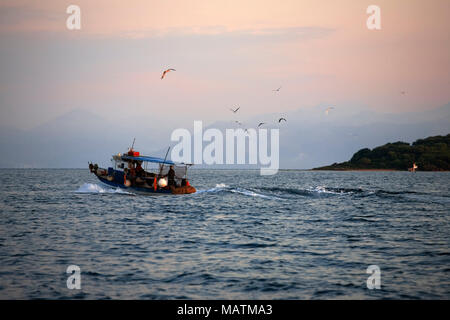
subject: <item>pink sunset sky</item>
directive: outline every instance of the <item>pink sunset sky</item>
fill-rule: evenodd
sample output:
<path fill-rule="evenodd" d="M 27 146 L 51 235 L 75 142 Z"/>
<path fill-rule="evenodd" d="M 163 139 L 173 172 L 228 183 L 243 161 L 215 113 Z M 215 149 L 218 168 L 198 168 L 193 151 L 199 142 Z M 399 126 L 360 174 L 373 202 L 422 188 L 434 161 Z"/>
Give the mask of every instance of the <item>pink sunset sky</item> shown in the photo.
<path fill-rule="evenodd" d="M 249 116 L 263 113 L 282 112 L 325 104 L 339 106 L 349 103 L 381 112 L 401 112 L 433 109 L 450 102 L 450 1 L 383 0 L 257 1 L 176 0 L 152 1 L 21 1 L 0 1 L 0 31 L 1 51 L 0 66 L 1 124 L 27 128 L 33 127 L 76 108 L 83 108 L 118 120 L 124 112 L 146 116 L 168 114 L 175 119 L 198 118 L 211 121 L 229 114 L 228 108 L 240 106 L 242 114 Z M 81 7 L 81 30 L 70 31 L 66 28 L 67 8 L 71 3 Z M 368 5 L 378 5 L 381 9 L 381 30 L 367 30 Z M 163 81 L 159 78 L 165 68 L 176 68 Z M 271 91 L 281 86 L 279 94 Z"/>

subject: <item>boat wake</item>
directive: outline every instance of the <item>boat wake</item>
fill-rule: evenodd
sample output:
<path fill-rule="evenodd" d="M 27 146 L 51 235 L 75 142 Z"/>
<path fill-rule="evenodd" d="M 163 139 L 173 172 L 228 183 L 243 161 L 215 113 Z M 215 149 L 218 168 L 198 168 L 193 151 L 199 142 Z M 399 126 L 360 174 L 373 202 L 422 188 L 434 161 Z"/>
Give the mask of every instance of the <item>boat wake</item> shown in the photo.
<path fill-rule="evenodd" d="M 318 197 L 326 196 L 343 195 L 350 195 L 361 194 L 366 192 L 360 189 L 340 188 L 333 188 L 322 186 L 317 186 L 313 187 L 309 187 L 305 189 L 295 188 L 271 187 L 261 187 L 257 189 L 264 191 L 272 192 L 279 196 L 283 197 L 290 196 Z"/>
<path fill-rule="evenodd" d="M 261 187 L 253 188 L 256 190 L 251 190 L 238 187 L 231 187 L 222 183 L 215 186 L 217 187 L 205 190 L 198 190 L 196 194 L 209 193 L 217 193 L 224 192 L 235 193 L 255 197 L 259 197 L 268 199 L 285 200 L 294 196 L 317 197 L 339 195 L 346 195 L 361 194 L 365 192 L 360 189 L 332 188 L 321 186 L 312 187 L 305 189 L 275 187 Z"/>
<path fill-rule="evenodd" d="M 85 183 L 77 189 L 74 193 L 79 193 L 100 194 L 120 194 L 129 195 L 133 195 L 135 194 L 126 191 L 119 188 L 116 188 L 104 187 L 97 184 L 89 183 Z"/>
<path fill-rule="evenodd" d="M 341 197 L 352 197 L 357 198 L 374 197 L 384 199 L 397 199 L 397 201 L 414 202 L 429 202 L 446 204 L 450 202 L 449 197 L 406 190 L 400 190 L 396 191 L 390 190 L 376 189 L 368 190 L 370 189 L 351 188 L 318 186 L 313 186 L 305 188 L 262 187 L 256 188 L 258 191 L 270 193 L 278 197 L 285 199 L 294 199 L 299 197 L 312 198 Z"/>
<path fill-rule="evenodd" d="M 450 198 L 436 195 L 423 194 L 418 192 L 410 191 L 392 191 L 377 189 L 379 190 L 366 190 L 358 188 L 344 188 L 320 186 L 313 186 L 305 188 L 273 187 L 256 187 L 251 189 L 247 189 L 239 187 L 234 187 L 221 183 L 212 188 L 204 190 L 198 190 L 193 196 L 204 194 L 212 194 L 225 193 L 271 200 L 282 200 L 297 199 L 298 197 L 313 198 L 320 198 L 348 196 L 359 198 L 369 197 L 386 198 L 395 198 L 399 201 L 418 202 L 428 202 L 449 204 Z M 106 186 L 102 186 L 94 183 L 85 183 L 77 189 L 74 193 L 91 194 L 110 194 L 129 195 L 134 196 L 135 194 L 119 188 L 114 188 Z"/>
<path fill-rule="evenodd" d="M 279 200 L 283 200 L 283 199 L 275 196 L 267 195 L 255 192 L 255 191 L 250 190 L 238 187 L 231 187 L 225 184 L 221 183 L 222 184 L 217 184 L 216 187 L 210 189 L 204 190 L 197 190 L 196 194 L 213 193 L 219 193 L 223 192 L 239 194 L 252 197 L 257 197 L 266 199 Z"/>

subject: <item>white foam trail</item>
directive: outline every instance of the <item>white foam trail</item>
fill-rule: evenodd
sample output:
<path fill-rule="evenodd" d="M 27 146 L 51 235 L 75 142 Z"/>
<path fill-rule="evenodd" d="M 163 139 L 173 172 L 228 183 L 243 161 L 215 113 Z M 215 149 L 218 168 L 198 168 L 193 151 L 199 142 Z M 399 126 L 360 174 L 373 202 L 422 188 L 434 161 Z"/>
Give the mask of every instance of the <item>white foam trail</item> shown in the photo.
<path fill-rule="evenodd" d="M 132 195 L 134 194 L 123 190 L 119 188 L 113 188 L 103 187 L 97 184 L 88 183 L 84 183 L 83 185 L 78 188 L 79 189 L 74 192 L 79 193 L 97 193 L 104 194 L 102 193 L 111 194 L 125 194 Z"/>
<path fill-rule="evenodd" d="M 202 193 L 216 193 L 222 191 L 226 191 L 234 193 L 236 193 L 248 196 L 265 198 L 267 199 L 271 199 L 284 200 L 282 199 L 277 197 L 260 194 L 246 189 L 240 188 L 233 188 L 223 183 L 219 183 L 221 184 L 215 184 L 217 185 L 213 188 L 206 190 L 199 190 L 195 193 L 197 194 Z"/>
<path fill-rule="evenodd" d="M 231 189 L 230 191 L 234 193 L 237 193 L 249 196 L 255 197 L 259 197 L 269 199 L 274 199 L 283 200 L 277 197 L 269 196 L 261 194 L 248 190 L 240 188 L 235 188 L 237 189 Z"/>
<path fill-rule="evenodd" d="M 316 187 L 312 190 L 310 190 L 318 193 L 337 194 L 342 194 L 342 192 L 337 192 L 325 189 L 327 188 L 323 186 L 318 186 Z"/>
<path fill-rule="evenodd" d="M 228 186 L 226 184 L 222 183 L 218 184 L 217 183 L 215 188 L 227 188 Z"/>
<path fill-rule="evenodd" d="M 202 193 L 217 192 L 224 190 L 225 190 L 230 187 L 225 184 L 221 183 L 222 184 L 216 184 L 216 187 L 206 190 L 197 190 L 196 194 Z"/>

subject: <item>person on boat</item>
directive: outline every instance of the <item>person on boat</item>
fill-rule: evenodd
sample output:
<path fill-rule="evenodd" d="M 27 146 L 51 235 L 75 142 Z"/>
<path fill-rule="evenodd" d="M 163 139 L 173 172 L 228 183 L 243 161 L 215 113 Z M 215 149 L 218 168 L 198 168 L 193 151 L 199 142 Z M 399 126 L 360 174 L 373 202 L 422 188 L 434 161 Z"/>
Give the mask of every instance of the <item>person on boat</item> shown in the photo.
<path fill-rule="evenodd" d="M 133 161 L 128 161 L 128 167 L 126 175 L 127 180 L 129 180 L 132 186 L 136 184 L 136 172 L 135 167 Z"/>
<path fill-rule="evenodd" d="M 130 172 L 131 177 L 135 177 L 135 170 L 134 163 L 131 161 L 129 161 L 128 164 L 129 174 Z"/>
<path fill-rule="evenodd" d="M 169 170 L 168 173 L 168 186 L 176 186 L 175 181 L 175 172 L 173 168 L 173 165 L 171 165 Z"/>
<path fill-rule="evenodd" d="M 142 167 L 142 161 L 137 161 L 136 170 L 135 168 L 136 174 L 136 176 L 139 177 L 143 176 L 144 172 L 145 172 L 143 168 Z"/>

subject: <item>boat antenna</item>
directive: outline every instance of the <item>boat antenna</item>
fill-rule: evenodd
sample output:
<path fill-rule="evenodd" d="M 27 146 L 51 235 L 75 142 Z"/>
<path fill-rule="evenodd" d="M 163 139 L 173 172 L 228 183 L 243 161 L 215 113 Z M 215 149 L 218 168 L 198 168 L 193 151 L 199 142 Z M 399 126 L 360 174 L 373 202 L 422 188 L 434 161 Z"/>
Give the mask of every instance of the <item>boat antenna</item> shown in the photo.
<path fill-rule="evenodd" d="M 167 151 L 163 162 L 160 168 L 160 172 L 159 174 L 160 176 L 164 168 L 164 165 L 166 161 L 168 155 L 169 149 L 170 151 L 170 145 Z"/>
<path fill-rule="evenodd" d="M 131 148 L 131 150 L 133 150 L 135 142 L 135 138 L 134 137 L 133 142 Z"/>

